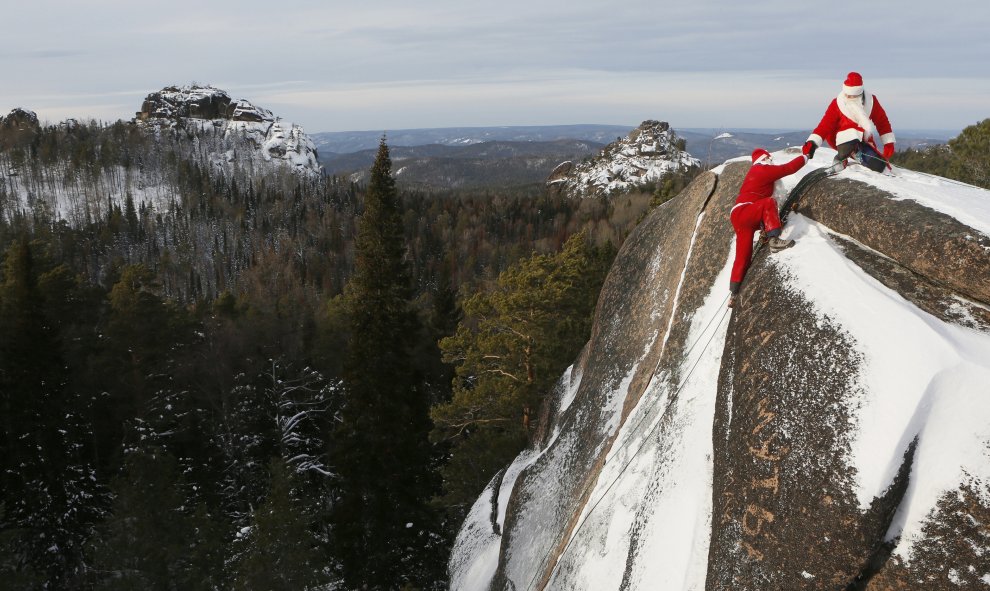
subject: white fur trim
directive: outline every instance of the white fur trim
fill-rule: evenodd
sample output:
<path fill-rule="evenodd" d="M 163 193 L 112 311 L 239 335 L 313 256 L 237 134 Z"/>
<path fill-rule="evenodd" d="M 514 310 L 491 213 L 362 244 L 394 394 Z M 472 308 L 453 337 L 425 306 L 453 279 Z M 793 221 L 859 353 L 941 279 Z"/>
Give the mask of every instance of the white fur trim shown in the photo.
<path fill-rule="evenodd" d="M 769 154 L 763 155 L 754 162 L 753 165 L 765 165 L 770 164 L 772 159 Z"/>
<path fill-rule="evenodd" d="M 836 146 L 854 140 L 863 140 L 863 132 L 857 128 L 848 128 L 837 133 L 836 140 Z"/>
<path fill-rule="evenodd" d="M 849 86 L 843 85 L 842 89 L 842 93 L 848 95 L 861 95 L 864 91 L 864 86 Z"/>
<path fill-rule="evenodd" d="M 881 144 L 895 143 L 895 137 L 893 132 L 885 134 L 880 136 Z"/>
<path fill-rule="evenodd" d="M 840 111 L 846 117 L 855 121 L 855 114 L 849 111 L 849 110 L 845 104 L 845 98 L 843 94 L 839 94 L 837 97 L 837 104 Z M 871 115 L 874 102 L 873 95 L 870 93 L 864 93 L 865 98 L 863 106 L 865 113 L 869 116 Z"/>
<path fill-rule="evenodd" d="M 823 138 L 817 134 L 813 133 L 809 136 L 807 141 L 811 141 L 816 144 L 816 146 L 820 147 L 821 146 L 823 142 Z"/>

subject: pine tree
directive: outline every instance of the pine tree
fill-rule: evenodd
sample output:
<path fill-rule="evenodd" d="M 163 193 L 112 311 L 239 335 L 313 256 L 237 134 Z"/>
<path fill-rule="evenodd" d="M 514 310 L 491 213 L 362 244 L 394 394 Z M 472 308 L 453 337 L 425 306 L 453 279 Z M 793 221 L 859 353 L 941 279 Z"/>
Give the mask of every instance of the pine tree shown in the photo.
<path fill-rule="evenodd" d="M 71 386 L 63 343 L 64 324 L 58 309 L 63 301 L 72 301 L 73 282 L 66 277 L 65 268 L 47 269 L 25 236 L 20 238 L 7 253 L 0 291 L 0 414 L 3 422 L 0 437 L 0 502 L 5 508 L 0 530 L 19 532 L 14 543 L 16 571 L 37 573 L 44 581 L 44 588 L 70 587 L 80 577 L 83 566 L 83 547 L 103 509 L 105 496 L 95 474 L 89 443 L 92 430 L 83 418 L 85 402 Z"/>
<path fill-rule="evenodd" d="M 444 468 L 445 502 L 457 522 L 491 478 L 522 450 L 534 433 L 542 402 L 560 375 L 573 360 L 588 339 L 598 294 L 614 253 L 610 248 L 591 248 L 582 232 L 571 237 L 555 255 L 533 255 L 502 272 L 493 288 L 479 292 L 464 302 L 465 317 L 454 335 L 440 342 L 446 360 L 457 365 L 453 399 L 431 409 L 436 426 L 433 438 L 454 444 L 449 462 Z"/>
<path fill-rule="evenodd" d="M 950 170 L 951 176 L 982 187 L 990 187 L 990 119 L 986 119 L 978 123 L 967 127 L 955 138 L 949 141 L 949 146 L 957 162 Z"/>
<path fill-rule="evenodd" d="M 122 474 L 111 484 L 115 497 L 111 516 L 99 527 L 92 546 L 95 575 L 100 589 L 121 590 L 152 590 L 171 591 L 175 589 L 209 591 L 217 588 L 223 574 L 223 551 L 220 525 L 203 506 L 190 507 L 185 492 L 185 483 L 175 458 L 159 449 L 150 447 L 130 452 Z"/>
<path fill-rule="evenodd" d="M 231 410 L 223 421 L 224 427 L 220 436 L 224 467 L 221 485 L 225 510 L 237 526 L 246 527 L 252 508 L 263 502 L 268 486 L 268 462 L 276 456 L 297 475 L 297 486 L 314 499 L 325 499 L 331 474 L 326 453 L 336 397 L 334 385 L 312 369 L 295 370 L 281 360 L 270 360 L 266 370 L 252 376 L 238 375 L 230 394 Z"/>
<path fill-rule="evenodd" d="M 0 524 L 4 524 L 0 531 L 0 580 L 4 581 L 5 589 L 12 591 L 39 589 L 43 584 L 45 579 L 38 573 L 34 572 L 30 565 L 22 564 L 23 553 L 21 547 L 22 541 L 27 533 L 9 522 L 6 518 L 7 513 L 4 502 L 0 502 Z"/>
<path fill-rule="evenodd" d="M 293 474 L 281 458 L 274 458 L 268 465 L 270 472 L 270 489 L 264 502 L 253 512 L 251 525 L 241 530 L 237 537 L 241 547 L 234 569 L 234 589 L 249 591 L 260 589 L 306 589 L 325 582 L 327 578 L 326 565 L 319 552 L 317 539 L 310 528 L 312 516 L 305 511 L 305 503 L 296 497 Z"/>
<path fill-rule="evenodd" d="M 352 336 L 345 355 L 343 371 L 344 400 L 333 451 L 340 487 L 332 518 L 336 558 L 340 560 L 344 581 L 351 588 L 394 589 L 410 583 L 425 587 L 431 583 L 430 566 L 444 566 L 442 559 L 432 554 L 434 520 L 427 503 L 436 491 L 436 477 L 432 470 L 432 450 L 427 437 L 431 427 L 428 411 L 428 396 L 412 361 L 421 326 L 412 306 L 412 286 L 405 256 L 402 219 L 387 145 L 383 137 L 374 164 L 357 235 L 355 272 L 347 288 Z"/>
<path fill-rule="evenodd" d="M 898 152 L 892 157 L 892 162 L 900 166 L 965 182 L 990 189 L 990 119 L 986 119 L 978 123 L 964 128 L 961 133 L 946 144 L 932 146 L 920 150 L 910 149 Z"/>

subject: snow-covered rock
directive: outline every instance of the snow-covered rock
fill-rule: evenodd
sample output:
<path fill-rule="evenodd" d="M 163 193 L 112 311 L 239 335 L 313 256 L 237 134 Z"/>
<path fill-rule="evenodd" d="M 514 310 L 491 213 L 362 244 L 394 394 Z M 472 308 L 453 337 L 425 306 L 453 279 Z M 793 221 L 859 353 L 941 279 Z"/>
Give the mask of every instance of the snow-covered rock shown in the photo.
<path fill-rule="evenodd" d="M 0 119 L 0 148 L 19 147 L 20 151 L 0 151 L 0 216 L 8 217 L 31 211 L 79 225 L 110 215 L 112 207 L 123 207 L 129 197 L 136 208 L 147 207 L 158 212 L 171 211 L 181 200 L 176 162 L 181 159 L 209 173 L 212 178 L 223 176 L 245 187 L 260 180 L 266 186 L 288 189 L 301 183 L 319 182 L 323 174 L 312 139 L 300 127 L 244 100 L 234 100 L 224 91 L 210 86 L 194 86 L 170 87 L 148 95 L 133 121 L 99 129 L 96 123 L 83 124 L 71 118 L 48 130 L 56 140 L 70 146 L 77 131 L 89 125 L 107 138 L 83 154 L 87 169 L 83 172 L 76 158 L 60 146 L 47 158 L 24 158 L 34 136 L 42 131 L 34 112 L 18 108 Z M 111 150 L 108 158 L 102 159 L 103 149 Z"/>
<path fill-rule="evenodd" d="M 563 162 L 552 171 L 546 182 L 551 193 L 562 194 L 574 197 L 601 197 L 628 190 L 634 187 L 657 182 L 669 174 L 700 165 L 700 161 L 681 149 L 676 135 L 666 122 L 647 120 L 625 138 L 619 139 L 605 147 L 597 157 L 581 163 Z"/>
<path fill-rule="evenodd" d="M 196 130 L 203 135 L 203 143 L 209 143 L 210 161 L 219 168 L 231 168 L 237 159 L 248 159 L 262 166 L 266 163 L 282 166 L 304 175 L 317 176 L 322 172 L 314 142 L 298 125 L 281 119 L 268 110 L 254 105 L 245 99 L 234 100 L 224 91 L 211 86 L 190 85 L 181 87 L 171 86 L 147 96 L 135 118 L 135 122 L 156 131 L 179 128 Z"/>
<path fill-rule="evenodd" d="M 797 246 L 772 256 L 758 249 L 736 309 L 726 309 L 734 236 L 727 218 L 749 164 L 747 157 L 700 175 L 679 197 L 653 211 L 625 242 L 602 290 L 591 339 L 551 398 L 544 439 L 523 453 L 500 480 L 492 483 L 467 518 L 450 562 L 452 589 L 582 590 L 931 589 L 982 588 L 990 578 L 990 302 L 990 191 L 900 169 L 893 178 L 852 167 L 809 188 L 784 230 Z M 835 151 L 821 149 L 815 160 L 780 184 L 781 199 L 807 172 L 828 164 Z M 781 151 L 775 159 L 785 161 L 796 152 Z"/>

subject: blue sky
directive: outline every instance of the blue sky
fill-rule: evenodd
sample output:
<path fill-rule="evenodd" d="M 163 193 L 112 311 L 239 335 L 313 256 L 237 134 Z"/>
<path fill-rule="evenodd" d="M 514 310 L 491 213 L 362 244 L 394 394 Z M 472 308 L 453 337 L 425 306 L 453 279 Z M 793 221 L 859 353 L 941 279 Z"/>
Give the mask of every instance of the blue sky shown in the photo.
<path fill-rule="evenodd" d="M 109 120 L 133 117 L 145 95 L 170 84 L 211 84 L 267 108 L 312 132 L 437 127 L 590 123 L 634 125 L 645 119 L 664 119 L 676 127 L 813 128 L 849 70 L 862 72 L 867 88 L 881 99 L 896 129 L 960 129 L 990 116 L 990 6 L 983 0 L 963 0 L 844 3 L 627 0 L 620 4 L 587 1 L 449 0 L 351 2 L 327 1 L 178 1 L 145 5 L 121 0 L 91 0 L 86 3 L 43 0 L 1 8 L 5 32 L 0 38 L 0 114 L 18 106 L 32 109 L 50 123 L 70 117 Z"/>

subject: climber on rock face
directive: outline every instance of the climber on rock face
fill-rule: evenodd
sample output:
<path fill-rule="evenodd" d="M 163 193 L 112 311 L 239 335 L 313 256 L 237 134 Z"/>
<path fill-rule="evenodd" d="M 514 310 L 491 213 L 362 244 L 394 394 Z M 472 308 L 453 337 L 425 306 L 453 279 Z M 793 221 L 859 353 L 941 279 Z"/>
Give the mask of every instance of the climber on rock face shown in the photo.
<path fill-rule="evenodd" d="M 801 169 L 808 160 L 807 155 L 800 155 L 784 164 L 776 165 L 768 152 L 760 147 L 752 152 L 752 165 L 743 182 L 735 204 L 731 211 L 730 219 L 736 234 L 736 247 L 730 282 L 730 293 L 729 308 L 734 306 L 744 277 L 750 265 L 753 249 L 753 238 L 756 232 L 762 228 L 768 239 L 768 245 L 774 253 L 794 245 L 794 240 L 784 240 L 779 237 L 782 230 L 776 202 L 773 198 L 773 188 L 776 181 Z"/>

